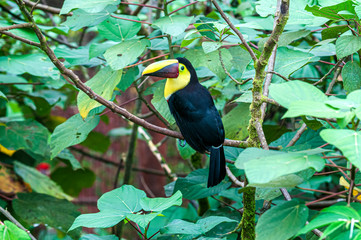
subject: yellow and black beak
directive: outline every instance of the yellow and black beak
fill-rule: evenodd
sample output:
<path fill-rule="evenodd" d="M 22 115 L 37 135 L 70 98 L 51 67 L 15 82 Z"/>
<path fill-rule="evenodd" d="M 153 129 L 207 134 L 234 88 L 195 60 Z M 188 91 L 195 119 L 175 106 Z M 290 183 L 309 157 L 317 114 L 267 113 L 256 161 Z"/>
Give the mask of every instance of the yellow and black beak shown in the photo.
<path fill-rule="evenodd" d="M 165 60 L 154 63 L 150 65 L 145 68 L 142 74 L 144 76 L 151 76 L 167 78 L 177 78 L 179 75 L 179 64 L 178 60 L 174 59 L 170 59 L 172 60 Z"/>

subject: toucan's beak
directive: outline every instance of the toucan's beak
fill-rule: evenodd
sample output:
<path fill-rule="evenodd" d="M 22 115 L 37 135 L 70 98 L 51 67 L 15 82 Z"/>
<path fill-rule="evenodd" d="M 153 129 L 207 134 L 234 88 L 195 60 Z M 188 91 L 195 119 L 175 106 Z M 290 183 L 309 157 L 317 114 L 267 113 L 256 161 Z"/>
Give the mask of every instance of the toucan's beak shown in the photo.
<path fill-rule="evenodd" d="M 172 59 L 170 60 L 165 60 L 154 63 L 150 65 L 145 68 L 142 74 L 144 76 L 151 76 L 167 78 L 177 78 L 179 74 L 179 70 L 178 67 L 179 63 L 177 59 Z"/>

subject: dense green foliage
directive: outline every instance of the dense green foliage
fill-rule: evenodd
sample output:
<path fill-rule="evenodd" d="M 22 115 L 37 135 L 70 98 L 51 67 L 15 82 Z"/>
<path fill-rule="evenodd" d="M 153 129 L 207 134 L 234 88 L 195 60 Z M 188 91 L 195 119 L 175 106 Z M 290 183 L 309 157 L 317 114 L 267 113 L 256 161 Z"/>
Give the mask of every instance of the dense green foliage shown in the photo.
<path fill-rule="evenodd" d="M 40 239 L 116 240 L 121 238 L 164 239 L 248 239 L 266 240 L 309 239 L 361 239 L 361 191 L 358 187 L 361 182 L 361 136 L 360 132 L 361 106 L 361 0 L 291 0 L 274 0 L 190 1 L 186 0 L 166 1 L 121 2 L 117 0 L 65 0 L 61 8 L 52 5 L 53 1 L 40 1 L 38 5 L 28 0 L 0 0 L 0 211 L 0 239 L 31 239 L 24 227 Z M 150 130 L 175 138 L 176 125 L 163 94 L 165 80 L 143 78 L 140 73 L 149 62 L 181 56 L 190 60 L 203 86 L 208 88 L 222 117 L 226 133 L 225 150 L 229 177 L 215 187 L 207 188 L 207 156 L 200 156 L 184 142 L 168 141 L 166 153 L 159 151 L 163 141 L 158 144 Z M 108 192 L 97 192 L 97 213 L 90 213 L 74 204 L 83 190 L 93 186 L 99 176 L 98 165 L 83 159 L 82 154 L 107 163 L 101 156 L 110 156 L 114 150 L 111 145 L 118 142 L 127 143 L 125 153 L 116 157 L 121 163 L 111 162 L 112 166 L 123 165 L 110 178 L 115 184 L 108 183 Z M 132 171 L 143 158 L 142 153 L 134 156 L 137 140 L 145 143 L 164 170 L 168 182 L 159 196 L 149 198 L 151 192 Z M 108 124 L 113 118 L 117 122 L 127 120 L 125 127 L 111 127 L 106 135 L 93 129 Z M 146 114 L 141 114 L 141 105 L 158 118 L 155 126 L 149 123 Z M 23 227 L 14 224 L 8 213 L 15 217 Z M 239 30 L 249 45 L 240 40 Z M 178 164 L 168 160 L 176 155 Z M 92 228 L 93 234 L 81 227 Z M 126 104 L 137 102 L 133 108 Z"/>

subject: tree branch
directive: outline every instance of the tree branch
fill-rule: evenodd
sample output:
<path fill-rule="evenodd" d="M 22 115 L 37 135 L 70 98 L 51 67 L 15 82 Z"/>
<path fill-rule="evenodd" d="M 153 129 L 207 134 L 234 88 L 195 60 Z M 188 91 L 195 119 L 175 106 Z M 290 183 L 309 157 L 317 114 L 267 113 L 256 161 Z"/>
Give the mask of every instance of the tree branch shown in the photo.
<path fill-rule="evenodd" d="M 304 122 L 303 124 L 300 128 L 295 135 L 287 145 L 286 147 L 290 147 L 294 145 L 299 139 L 304 132 L 307 128 L 307 126 Z"/>
<path fill-rule="evenodd" d="M 42 4 L 36 4 L 36 3 L 29 0 L 23 0 L 23 2 L 27 5 L 36 9 L 38 9 L 55 14 L 60 14 L 60 8 L 57 8 Z M 70 13 L 64 15 L 68 16 L 72 16 L 72 15 L 71 11 Z"/>
<path fill-rule="evenodd" d="M 13 29 L 24 28 L 28 28 L 32 27 L 32 24 L 28 23 L 23 23 L 21 24 L 17 24 L 9 26 L 4 27 L 0 27 L 0 31 L 7 31 Z"/>
<path fill-rule="evenodd" d="M 36 240 L 36 238 L 31 234 L 29 230 L 22 226 L 10 213 L 11 212 L 9 212 L 0 206 L 0 212 L 5 216 L 13 223 L 18 227 L 26 232 L 32 240 Z"/>
<path fill-rule="evenodd" d="M 238 30 L 228 18 L 225 14 L 221 8 L 218 4 L 216 0 L 211 0 L 213 4 L 221 15 L 224 20 L 226 21 L 229 26 L 237 35 L 240 39 L 242 43 L 245 47 L 247 51 L 248 51 L 252 58 L 255 63 L 257 62 L 257 58 L 255 54 L 251 48 L 247 43 L 241 32 Z"/>
<path fill-rule="evenodd" d="M 0 31 L 0 34 L 3 34 L 8 36 L 12 38 L 20 41 L 30 45 L 35 46 L 40 48 L 40 44 L 24 38 L 18 36 L 10 32 L 6 31 Z"/>

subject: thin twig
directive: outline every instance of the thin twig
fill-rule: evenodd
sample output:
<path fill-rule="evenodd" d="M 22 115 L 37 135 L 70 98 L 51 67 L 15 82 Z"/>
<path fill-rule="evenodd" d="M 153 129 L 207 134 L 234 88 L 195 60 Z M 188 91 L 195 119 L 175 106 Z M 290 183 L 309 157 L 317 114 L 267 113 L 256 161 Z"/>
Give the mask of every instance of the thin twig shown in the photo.
<path fill-rule="evenodd" d="M 353 197 L 353 191 L 355 183 L 356 169 L 357 168 L 353 165 L 352 164 L 352 168 L 350 172 L 350 177 L 351 181 L 350 183 L 349 192 L 347 200 L 348 205 L 350 205 L 352 197 Z"/>
<path fill-rule="evenodd" d="M 346 58 L 341 58 L 343 59 L 338 59 L 340 60 L 336 63 L 337 64 L 333 66 L 321 79 L 313 84 L 313 85 L 317 85 L 325 80 L 333 71 L 333 70 L 337 69 L 335 68 L 341 64 L 341 62 Z"/>
<path fill-rule="evenodd" d="M 160 9 L 158 10 L 162 10 L 164 9 L 156 6 L 148 5 L 147 5 L 143 3 L 144 4 L 134 3 L 124 2 L 120 2 L 120 4 L 133 5 L 144 7 L 151 8 Z"/>
<path fill-rule="evenodd" d="M 256 121 L 255 124 L 259 140 L 262 148 L 266 150 L 270 150 L 269 149 L 264 133 L 262 129 L 262 124 L 258 121 Z"/>
<path fill-rule="evenodd" d="M 328 87 L 327 92 L 326 90 L 326 94 L 330 94 L 334 85 L 336 82 L 338 77 L 341 72 L 341 67 L 339 66 L 337 66 L 335 71 L 334 76 L 331 82 Z"/>
<path fill-rule="evenodd" d="M 18 227 L 26 232 L 32 240 L 36 240 L 36 238 L 31 234 L 29 230 L 22 226 L 10 213 L 11 212 L 9 212 L 0 206 L 0 212 L 5 216 L 13 223 Z"/>
<path fill-rule="evenodd" d="M 152 23 L 144 21 L 142 21 L 131 19 L 121 17 L 114 15 L 112 15 L 110 16 L 118 19 L 125 20 L 129 21 L 136 22 L 144 24 L 152 25 Z"/>
<path fill-rule="evenodd" d="M 0 31 L 7 31 L 13 29 L 25 28 L 29 28 L 32 27 L 32 24 L 28 23 L 23 23 L 21 24 L 17 24 L 9 26 L 4 27 L 0 27 Z"/>
<path fill-rule="evenodd" d="M 238 185 L 236 186 L 244 187 L 244 183 L 238 180 L 235 176 L 231 171 L 227 165 L 226 167 L 226 171 L 228 176 L 234 184 Z"/>
<path fill-rule="evenodd" d="M 3 34 L 8 36 L 12 38 L 20 41 L 30 45 L 35 46 L 40 48 L 40 44 L 36 42 L 34 42 L 30 40 L 20 37 L 10 32 L 6 31 L 0 31 L 0 35 Z"/>
<path fill-rule="evenodd" d="M 36 9 L 38 9 L 55 14 L 60 14 L 61 9 L 42 4 L 36 4 L 36 3 L 29 0 L 23 0 L 24 3 L 29 6 L 34 7 L 34 5 Z M 72 14 L 71 12 L 63 15 L 72 16 Z"/>
<path fill-rule="evenodd" d="M 236 84 L 241 85 L 245 83 L 240 82 L 231 76 L 227 69 L 226 69 L 222 58 L 221 49 L 218 49 L 219 57 L 220 62 L 223 69 L 227 76 L 229 76 L 233 82 L 234 81 Z"/>
<path fill-rule="evenodd" d="M 279 73 L 272 70 L 273 71 L 267 71 L 267 73 L 274 74 L 280 77 L 286 81 L 291 81 L 291 80 Z"/>
<path fill-rule="evenodd" d="M 304 122 L 301 127 L 298 130 L 295 135 L 287 145 L 286 147 L 290 147 L 294 145 L 299 139 L 303 133 L 304 133 L 307 128 L 307 126 Z"/>
<path fill-rule="evenodd" d="M 170 15 L 187 7 L 194 4 L 198 3 L 198 1 L 193 1 L 195 2 L 192 2 L 186 5 L 171 12 L 168 14 Z"/>
<path fill-rule="evenodd" d="M 242 43 L 245 47 L 249 53 L 254 62 L 257 62 L 257 58 L 255 54 L 251 48 L 247 43 L 241 32 L 238 30 L 228 18 L 223 11 L 219 5 L 216 0 L 211 0 L 213 4 L 216 8 L 222 17 L 227 23 L 230 28 L 235 32 L 240 39 Z"/>

